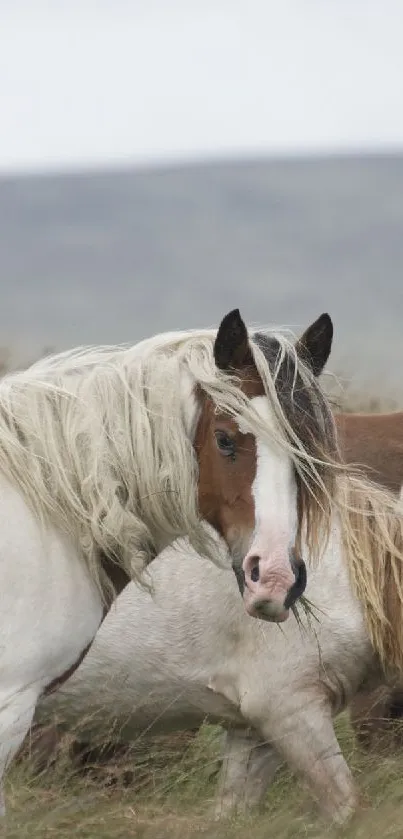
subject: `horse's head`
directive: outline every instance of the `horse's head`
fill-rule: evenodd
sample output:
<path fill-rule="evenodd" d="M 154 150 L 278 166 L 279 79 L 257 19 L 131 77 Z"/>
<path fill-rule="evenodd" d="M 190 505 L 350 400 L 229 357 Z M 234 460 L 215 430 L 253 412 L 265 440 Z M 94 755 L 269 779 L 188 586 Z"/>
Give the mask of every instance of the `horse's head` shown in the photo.
<path fill-rule="evenodd" d="M 330 354 L 333 331 L 331 318 L 324 314 L 308 328 L 291 353 L 282 354 L 279 339 L 258 333 L 250 340 L 239 311 L 235 310 L 224 317 L 217 334 L 214 347 L 215 363 L 220 370 L 237 376 L 241 388 L 257 420 L 257 425 L 220 411 L 210 398 L 204 397 L 196 431 L 195 444 L 199 467 L 199 506 L 201 514 L 225 540 L 230 550 L 233 566 L 247 611 L 250 615 L 278 622 L 287 619 L 290 609 L 303 592 L 306 584 L 306 569 L 298 550 L 302 517 L 309 521 L 309 494 L 307 483 L 296 466 L 295 439 L 308 461 L 333 445 L 332 421 L 326 416 L 327 404 L 316 381 Z M 272 375 L 272 393 L 258 371 L 258 357 L 264 360 Z M 287 430 L 285 435 L 281 422 L 285 423 Z M 284 445 L 287 436 L 290 443 Z"/>

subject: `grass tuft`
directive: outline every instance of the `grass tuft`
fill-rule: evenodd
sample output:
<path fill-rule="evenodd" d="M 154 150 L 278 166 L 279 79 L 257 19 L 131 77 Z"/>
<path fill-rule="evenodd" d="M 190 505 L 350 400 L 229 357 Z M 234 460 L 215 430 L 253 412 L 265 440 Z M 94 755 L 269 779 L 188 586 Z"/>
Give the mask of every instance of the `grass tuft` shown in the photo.
<path fill-rule="evenodd" d="M 28 749 L 9 773 L 6 784 L 8 815 L 7 839 L 69 839 L 77 836 L 84 839 L 181 839 L 202 836 L 212 839 L 244 839 L 245 835 L 258 839 L 274 836 L 278 839 L 322 839 L 336 836 L 340 839 L 403 839 L 403 755 L 379 751 L 373 755 L 364 754 L 357 746 L 346 713 L 337 720 L 336 726 L 340 744 L 367 803 L 345 828 L 334 828 L 319 817 L 315 804 L 301 783 L 285 767 L 279 771 L 267 795 L 261 812 L 217 823 L 210 818 L 216 787 L 222 730 L 217 726 L 205 725 L 195 737 L 185 733 L 142 740 L 122 753 L 78 767 L 71 753 L 71 738 L 66 738 L 53 765 L 39 773 Z"/>

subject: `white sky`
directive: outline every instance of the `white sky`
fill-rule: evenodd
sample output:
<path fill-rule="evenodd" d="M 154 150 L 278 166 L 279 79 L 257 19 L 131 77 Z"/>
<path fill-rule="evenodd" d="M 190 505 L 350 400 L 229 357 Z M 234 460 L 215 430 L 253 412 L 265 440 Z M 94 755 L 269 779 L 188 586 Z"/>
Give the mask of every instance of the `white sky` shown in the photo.
<path fill-rule="evenodd" d="M 374 149 L 403 146 L 403 1 L 395 0 L 47 0 L 0 0 L 0 171 L 56 168 L 126 162 L 141 163 L 232 154 Z"/>

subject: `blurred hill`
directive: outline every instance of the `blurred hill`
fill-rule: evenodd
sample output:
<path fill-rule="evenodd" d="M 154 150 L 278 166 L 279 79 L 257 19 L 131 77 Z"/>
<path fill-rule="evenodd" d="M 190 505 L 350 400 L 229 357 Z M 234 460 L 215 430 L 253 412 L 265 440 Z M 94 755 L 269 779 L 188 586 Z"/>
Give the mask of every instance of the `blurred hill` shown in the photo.
<path fill-rule="evenodd" d="M 358 385 L 373 385 L 403 397 L 403 156 L 325 158 L 316 160 L 231 162 L 142 171 L 132 170 L 58 176 L 29 176 L 0 178 L 0 346 L 10 345 L 15 353 L 36 354 L 45 344 L 60 348 L 82 343 L 134 341 L 149 334 L 172 328 L 215 325 L 226 311 L 238 305 L 247 321 L 263 324 L 283 324 L 299 330 L 326 309 L 336 324 L 332 368 L 352 376 Z"/>

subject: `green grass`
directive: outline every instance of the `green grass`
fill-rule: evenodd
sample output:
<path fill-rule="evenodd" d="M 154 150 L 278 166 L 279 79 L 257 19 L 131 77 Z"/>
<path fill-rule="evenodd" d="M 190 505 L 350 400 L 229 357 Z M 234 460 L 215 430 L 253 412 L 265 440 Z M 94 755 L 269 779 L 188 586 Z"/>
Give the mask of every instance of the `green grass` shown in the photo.
<path fill-rule="evenodd" d="M 209 814 L 215 791 L 219 749 L 219 729 L 205 725 L 196 738 L 177 743 L 171 738 L 161 738 L 142 745 L 118 760 L 106 762 L 98 768 L 79 773 L 63 749 L 54 767 L 36 776 L 29 756 L 13 767 L 7 778 L 7 838 L 12 839 L 71 839 L 78 837 L 90 839 L 187 839 L 201 835 L 213 839 L 246 839 L 284 839 L 337 837 L 353 839 L 401 839 L 403 835 L 403 755 L 364 755 L 357 746 L 345 715 L 336 722 L 342 748 L 362 792 L 368 802 L 347 827 L 335 829 L 320 818 L 314 803 L 300 782 L 285 769 L 280 771 L 268 793 L 262 812 L 216 824 Z M 128 768 L 134 773 L 134 779 L 127 785 Z"/>

